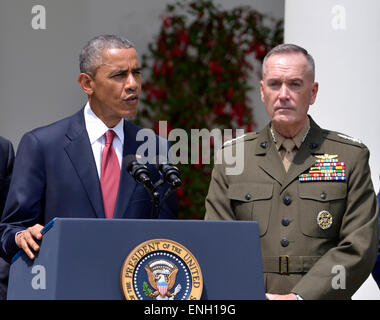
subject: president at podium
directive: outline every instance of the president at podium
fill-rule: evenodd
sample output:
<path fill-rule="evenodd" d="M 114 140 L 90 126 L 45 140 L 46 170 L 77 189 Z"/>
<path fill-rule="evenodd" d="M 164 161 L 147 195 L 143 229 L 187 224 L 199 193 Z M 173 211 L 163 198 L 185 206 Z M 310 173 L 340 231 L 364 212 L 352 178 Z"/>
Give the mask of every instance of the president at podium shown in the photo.
<path fill-rule="evenodd" d="M 111 35 L 97 36 L 86 44 L 80 53 L 80 73 L 78 79 L 79 85 L 88 97 L 88 103 L 74 115 L 44 127 L 39 128 L 25 134 L 20 142 L 16 158 L 9 194 L 0 226 L 1 254 L 8 262 L 21 247 L 32 260 L 39 249 L 38 241 L 42 236 L 40 232 L 43 226 L 54 217 L 81 218 L 150 218 L 151 210 L 151 199 L 143 185 L 137 183 L 125 169 L 121 169 L 122 160 L 126 155 L 133 154 L 143 142 L 135 140 L 137 133 L 140 128 L 128 120 L 136 116 L 141 88 L 141 69 L 136 51 L 132 43 L 124 38 Z M 176 197 L 171 195 L 163 205 L 159 214 L 159 218 L 171 219 L 176 217 Z M 149 165 L 152 181 L 159 180 L 159 173 L 155 166 Z M 168 143 L 157 136 L 157 143 Z M 161 195 L 165 192 L 166 187 L 161 187 L 159 191 Z"/>

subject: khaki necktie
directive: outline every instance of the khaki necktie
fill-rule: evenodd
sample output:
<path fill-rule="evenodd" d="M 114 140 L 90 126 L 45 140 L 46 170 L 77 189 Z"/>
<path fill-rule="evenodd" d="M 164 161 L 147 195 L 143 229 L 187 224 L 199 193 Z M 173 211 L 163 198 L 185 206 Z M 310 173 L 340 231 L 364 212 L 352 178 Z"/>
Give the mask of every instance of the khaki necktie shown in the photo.
<path fill-rule="evenodd" d="M 293 140 L 291 139 L 285 139 L 282 144 L 283 149 L 285 149 L 285 153 L 283 157 L 283 163 L 286 171 L 288 171 L 289 168 L 293 160 L 295 152 L 293 151 L 296 146 Z"/>

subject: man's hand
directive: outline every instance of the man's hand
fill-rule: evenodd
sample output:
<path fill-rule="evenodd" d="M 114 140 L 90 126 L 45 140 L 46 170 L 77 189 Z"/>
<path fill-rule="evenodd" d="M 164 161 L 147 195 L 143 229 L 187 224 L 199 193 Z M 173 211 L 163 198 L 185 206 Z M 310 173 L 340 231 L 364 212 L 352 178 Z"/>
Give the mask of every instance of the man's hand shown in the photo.
<path fill-rule="evenodd" d="M 295 294 L 293 293 L 283 295 L 275 294 L 266 293 L 266 299 L 269 300 L 297 300 L 297 298 Z"/>
<path fill-rule="evenodd" d="M 42 234 L 39 232 L 42 230 L 43 226 L 39 224 L 37 224 L 31 227 L 30 227 L 23 231 L 18 233 L 16 236 L 16 243 L 19 248 L 23 249 L 30 259 L 34 259 L 35 257 L 34 253 L 32 251 L 37 252 L 40 248 L 35 239 L 40 240 L 42 239 Z"/>

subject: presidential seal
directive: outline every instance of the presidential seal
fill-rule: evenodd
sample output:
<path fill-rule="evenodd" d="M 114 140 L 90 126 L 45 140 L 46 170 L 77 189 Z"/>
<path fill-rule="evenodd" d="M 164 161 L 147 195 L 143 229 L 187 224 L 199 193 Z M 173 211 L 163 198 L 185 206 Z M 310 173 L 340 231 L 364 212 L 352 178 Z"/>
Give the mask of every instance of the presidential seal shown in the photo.
<path fill-rule="evenodd" d="M 317 224 L 318 224 L 320 228 L 324 230 L 329 228 L 332 224 L 332 220 L 333 220 L 332 216 L 328 211 L 324 210 L 320 212 L 319 212 L 317 216 Z"/>
<path fill-rule="evenodd" d="M 154 239 L 143 242 L 131 251 L 123 263 L 120 276 L 121 280 L 121 289 L 126 300 L 199 300 L 201 296 L 203 287 L 203 280 L 200 267 L 196 259 L 188 249 L 182 245 L 174 241 L 166 239 Z"/>

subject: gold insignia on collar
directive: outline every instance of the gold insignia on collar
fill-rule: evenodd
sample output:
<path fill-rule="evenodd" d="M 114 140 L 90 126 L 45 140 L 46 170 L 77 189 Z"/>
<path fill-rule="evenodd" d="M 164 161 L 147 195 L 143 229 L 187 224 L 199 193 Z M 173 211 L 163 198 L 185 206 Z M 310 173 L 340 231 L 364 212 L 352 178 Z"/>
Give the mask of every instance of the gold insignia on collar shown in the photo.
<path fill-rule="evenodd" d="M 324 230 L 329 228 L 332 224 L 333 217 L 332 216 L 328 211 L 324 210 L 322 211 L 320 211 L 317 216 L 317 224 L 318 224 L 320 228 Z"/>

